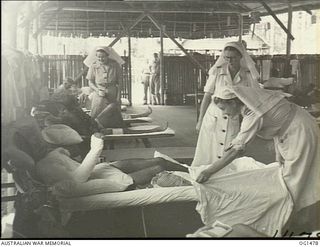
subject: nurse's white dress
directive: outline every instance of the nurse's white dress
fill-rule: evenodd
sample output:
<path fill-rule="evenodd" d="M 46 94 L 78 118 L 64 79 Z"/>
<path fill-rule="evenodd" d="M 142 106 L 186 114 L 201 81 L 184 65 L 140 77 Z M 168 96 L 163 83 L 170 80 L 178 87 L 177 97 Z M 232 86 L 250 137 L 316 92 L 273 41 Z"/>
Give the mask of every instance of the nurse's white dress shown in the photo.
<path fill-rule="evenodd" d="M 238 134 L 240 124 L 238 116 L 231 118 L 222 114 L 222 112 L 212 101 L 206 111 L 199 134 L 194 158 L 192 166 L 209 165 L 221 158 L 224 152 L 225 147 L 228 147 L 230 143 Z M 204 91 L 209 93 L 214 94 L 215 90 L 219 90 L 219 88 L 227 86 L 236 86 L 259 87 L 258 83 L 252 76 L 248 68 L 241 67 L 239 71 L 232 80 L 227 63 L 225 63 L 218 67 L 212 67 L 209 72 L 209 77 L 205 86 Z"/>

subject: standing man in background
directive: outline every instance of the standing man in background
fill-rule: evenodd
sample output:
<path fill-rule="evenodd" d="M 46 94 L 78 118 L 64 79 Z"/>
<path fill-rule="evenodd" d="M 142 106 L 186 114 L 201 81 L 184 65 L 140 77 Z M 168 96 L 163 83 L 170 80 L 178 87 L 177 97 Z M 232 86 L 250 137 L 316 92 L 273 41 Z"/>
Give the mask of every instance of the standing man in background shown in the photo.
<path fill-rule="evenodd" d="M 151 78 L 151 82 L 150 87 L 152 98 L 152 104 L 155 105 L 160 104 L 160 60 L 158 56 L 158 53 L 154 53 L 153 56 L 154 56 L 152 61 L 150 65 Z"/>
<path fill-rule="evenodd" d="M 147 59 L 146 63 L 146 67 L 143 68 L 141 78 L 141 83 L 143 84 L 144 88 L 144 94 L 143 101 L 143 105 L 147 105 L 148 103 L 148 96 L 149 98 L 149 103 L 151 103 L 150 95 L 150 91 L 148 94 L 150 83 L 150 71 L 149 62 Z"/>

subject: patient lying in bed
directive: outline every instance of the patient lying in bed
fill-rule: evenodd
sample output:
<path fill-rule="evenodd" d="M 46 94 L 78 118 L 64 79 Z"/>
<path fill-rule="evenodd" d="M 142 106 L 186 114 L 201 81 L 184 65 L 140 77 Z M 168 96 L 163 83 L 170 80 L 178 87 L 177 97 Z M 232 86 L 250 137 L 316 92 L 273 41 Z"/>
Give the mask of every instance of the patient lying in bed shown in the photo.
<path fill-rule="evenodd" d="M 43 126 L 44 124 L 46 126 L 54 124 L 64 124 L 71 127 L 75 130 L 81 135 L 90 135 L 105 128 L 124 128 L 128 127 L 124 121 L 120 110 L 117 104 L 113 103 L 108 105 L 95 119 L 93 119 L 81 109 L 80 105 L 75 97 L 71 95 L 57 94 L 53 94 L 50 100 L 45 101 L 41 102 L 41 107 L 37 107 L 37 109 L 31 114 L 35 114 L 35 112 L 43 111 L 48 112 L 49 115 L 45 117 Z M 145 112 L 130 115 L 131 118 L 146 117 L 152 113 L 152 109 L 148 108 Z"/>
<path fill-rule="evenodd" d="M 102 134 L 97 133 L 91 136 L 91 148 L 81 164 L 70 158 L 70 155 L 66 149 L 58 148 L 50 152 L 42 159 L 38 162 L 36 167 L 38 175 L 48 185 L 53 186 L 54 193 L 64 196 L 81 196 L 109 192 L 123 191 L 139 185 L 143 185 L 150 182 L 155 175 L 165 170 L 170 171 L 179 171 L 188 172 L 187 168 L 176 164 L 162 158 L 142 159 L 134 159 L 118 161 L 110 163 L 97 163 L 103 147 Z"/>

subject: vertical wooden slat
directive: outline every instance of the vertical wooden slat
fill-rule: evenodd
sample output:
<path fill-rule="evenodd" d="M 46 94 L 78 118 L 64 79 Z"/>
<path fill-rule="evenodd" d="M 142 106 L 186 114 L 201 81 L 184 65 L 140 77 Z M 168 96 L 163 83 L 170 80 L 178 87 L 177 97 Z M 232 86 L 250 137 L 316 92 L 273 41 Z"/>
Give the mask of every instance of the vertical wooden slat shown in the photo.
<path fill-rule="evenodd" d="M 131 88 L 132 82 L 132 74 L 131 57 L 131 41 L 130 30 L 128 30 L 128 70 L 129 80 L 127 85 L 128 87 L 128 98 L 131 106 L 132 102 Z"/>
<path fill-rule="evenodd" d="M 239 42 L 243 41 L 242 40 L 243 28 L 243 17 L 239 12 Z"/>
<path fill-rule="evenodd" d="M 163 42 L 163 34 L 164 26 L 161 26 L 160 31 L 160 89 L 161 102 L 158 102 L 163 105 L 164 105 L 164 59 Z"/>
<path fill-rule="evenodd" d="M 288 5 L 288 22 L 287 27 L 288 31 L 287 35 L 286 52 L 287 59 L 289 59 L 289 57 L 291 53 L 291 36 L 290 36 L 292 28 L 292 6 L 289 2 Z"/>

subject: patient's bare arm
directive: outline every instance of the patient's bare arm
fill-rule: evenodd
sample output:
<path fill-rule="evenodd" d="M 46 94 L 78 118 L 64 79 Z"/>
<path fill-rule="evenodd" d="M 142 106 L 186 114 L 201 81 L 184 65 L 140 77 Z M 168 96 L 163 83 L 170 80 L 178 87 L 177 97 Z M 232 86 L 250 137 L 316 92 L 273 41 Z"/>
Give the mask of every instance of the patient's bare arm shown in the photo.
<path fill-rule="evenodd" d="M 91 136 L 91 148 L 79 167 L 73 172 L 73 179 L 78 182 L 86 182 L 88 179 L 93 169 L 98 162 L 98 159 L 103 149 L 103 145 L 104 143 L 102 139 L 102 134 L 98 133 L 95 133 L 95 134 Z"/>

